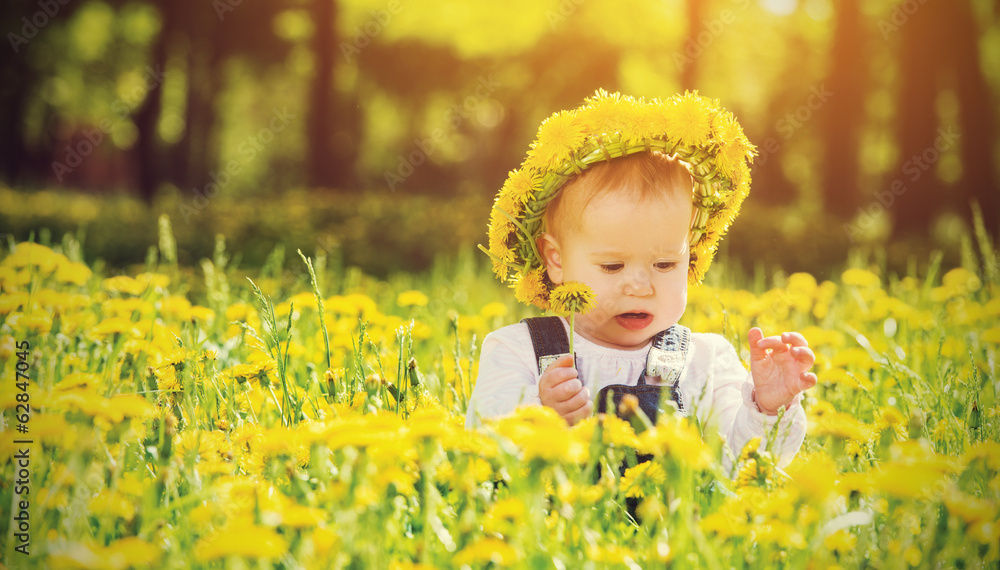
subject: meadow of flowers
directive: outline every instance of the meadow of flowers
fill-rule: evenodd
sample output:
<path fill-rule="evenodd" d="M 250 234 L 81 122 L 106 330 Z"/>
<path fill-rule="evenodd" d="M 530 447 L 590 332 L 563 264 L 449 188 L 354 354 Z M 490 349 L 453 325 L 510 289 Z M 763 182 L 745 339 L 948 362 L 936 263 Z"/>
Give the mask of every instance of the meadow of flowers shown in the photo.
<path fill-rule="evenodd" d="M 481 263 L 466 259 L 438 263 L 431 272 L 377 281 L 353 270 L 277 249 L 267 264 L 251 272 L 231 266 L 224 242 L 196 268 L 179 266 L 168 219 L 144 267 L 114 275 L 81 261 L 80 246 L 70 237 L 51 245 L 5 243 L 0 254 L 0 358 L 2 362 L 0 457 L 1 552 L 8 567 L 130 568 L 161 567 L 308 568 L 527 567 L 536 568 L 679 567 L 996 567 L 1000 560 L 1000 411 L 997 357 L 1000 349 L 1000 260 L 986 237 L 968 240 L 960 267 L 941 267 L 940 258 L 923 261 L 901 276 L 859 257 L 833 280 L 819 282 L 805 273 L 693 287 L 683 323 L 700 332 L 719 332 L 741 347 L 752 323 L 774 332 L 799 329 L 815 347 L 820 384 L 804 399 L 811 428 L 800 453 L 787 469 L 777 469 L 769 450 L 751 444 L 736 458 L 733 473 L 722 473 L 722 444 L 711 430 L 666 413 L 654 428 L 615 417 L 593 417 L 571 428 L 545 408 L 526 408 L 479 431 L 464 430 L 464 409 L 476 377 L 477 345 L 488 331 L 528 315 Z M 618 467 L 639 452 L 654 457 L 621 473 Z"/>

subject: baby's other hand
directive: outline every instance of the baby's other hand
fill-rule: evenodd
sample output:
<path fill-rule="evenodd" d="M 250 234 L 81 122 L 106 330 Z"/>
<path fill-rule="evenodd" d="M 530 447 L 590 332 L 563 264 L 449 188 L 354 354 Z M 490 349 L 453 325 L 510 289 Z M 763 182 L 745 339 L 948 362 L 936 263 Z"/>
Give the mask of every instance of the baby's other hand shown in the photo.
<path fill-rule="evenodd" d="M 750 366 L 754 384 L 757 404 L 761 411 L 769 415 L 776 415 L 779 409 L 790 403 L 801 392 L 814 386 L 817 382 L 816 374 L 807 371 L 815 364 L 815 356 L 804 337 L 798 332 L 786 332 L 778 336 L 765 337 L 759 327 L 753 327 L 748 334 L 751 361 Z"/>
<path fill-rule="evenodd" d="M 585 387 L 578 377 L 578 373 L 574 366 L 574 358 L 569 354 L 552 363 L 544 372 L 539 379 L 539 396 L 542 404 L 555 410 L 568 424 L 573 425 L 592 414 L 593 408 L 589 390 Z"/>

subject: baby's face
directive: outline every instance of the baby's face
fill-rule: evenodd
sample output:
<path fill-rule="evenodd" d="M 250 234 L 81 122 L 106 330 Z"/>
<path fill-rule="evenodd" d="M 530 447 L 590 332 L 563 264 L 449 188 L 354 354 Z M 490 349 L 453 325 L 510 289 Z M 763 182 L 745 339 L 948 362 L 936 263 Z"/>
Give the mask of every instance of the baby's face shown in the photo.
<path fill-rule="evenodd" d="M 551 237 L 551 254 L 546 258 L 550 278 L 557 284 L 567 281 L 581 281 L 596 292 L 596 307 L 588 313 L 575 316 L 576 331 L 589 340 L 603 346 L 625 350 L 642 348 L 656 333 L 677 323 L 686 307 L 689 259 L 688 236 L 692 210 L 690 201 L 654 198 L 641 202 L 623 199 L 620 193 L 610 192 L 594 198 L 584 209 L 580 226 L 566 233 L 560 242 Z"/>

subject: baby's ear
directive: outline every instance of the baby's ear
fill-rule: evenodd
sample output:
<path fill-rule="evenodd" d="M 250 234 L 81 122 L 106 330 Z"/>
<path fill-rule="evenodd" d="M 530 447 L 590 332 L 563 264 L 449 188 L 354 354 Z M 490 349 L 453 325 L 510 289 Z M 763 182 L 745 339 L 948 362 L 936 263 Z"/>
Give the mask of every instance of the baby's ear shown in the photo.
<path fill-rule="evenodd" d="M 548 233 L 542 233 L 535 243 L 541 256 L 550 280 L 554 284 L 558 285 L 563 283 L 563 271 L 561 259 L 561 249 L 559 244 L 555 237 Z"/>

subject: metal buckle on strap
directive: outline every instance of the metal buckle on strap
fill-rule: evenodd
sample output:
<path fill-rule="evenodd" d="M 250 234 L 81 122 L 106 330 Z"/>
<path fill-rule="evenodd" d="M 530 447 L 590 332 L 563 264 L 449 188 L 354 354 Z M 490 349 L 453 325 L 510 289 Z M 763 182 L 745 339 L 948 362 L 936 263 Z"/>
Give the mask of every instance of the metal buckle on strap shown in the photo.
<path fill-rule="evenodd" d="M 678 382 L 684 365 L 685 358 L 685 354 L 681 352 L 664 350 L 655 346 L 651 348 L 647 361 L 646 373 L 647 377 L 659 377 L 663 384 L 671 385 Z"/>
<path fill-rule="evenodd" d="M 659 377 L 663 384 L 672 386 L 677 384 L 685 364 L 689 339 L 689 329 L 680 325 L 674 325 L 656 336 L 647 358 L 646 377 Z"/>
<path fill-rule="evenodd" d="M 562 354 L 552 355 L 541 356 L 538 360 L 539 372 L 540 376 L 551 364 L 560 359 L 571 354 L 567 353 L 563 353 Z"/>

